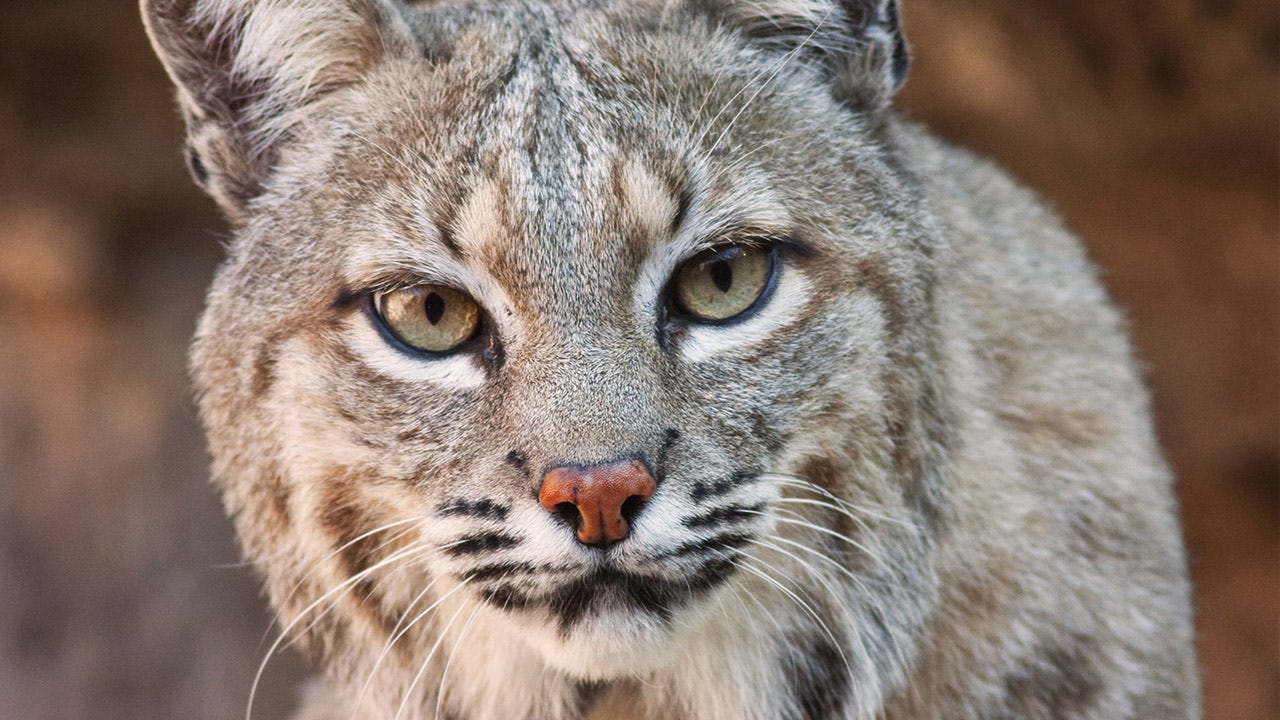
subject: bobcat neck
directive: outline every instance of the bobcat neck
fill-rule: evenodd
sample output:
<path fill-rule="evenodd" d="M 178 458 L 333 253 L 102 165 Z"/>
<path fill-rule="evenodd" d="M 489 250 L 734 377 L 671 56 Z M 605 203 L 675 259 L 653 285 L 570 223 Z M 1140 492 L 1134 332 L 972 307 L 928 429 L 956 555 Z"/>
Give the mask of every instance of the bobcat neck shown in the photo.
<path fill-rule="evenodd" d="M 600 696 L 594 701 L 583 720 L 649 720 L 642 712 L 639 705 L 639 696 L 634 686 L 629 683 L 619 683 L 602 690 Z"/>

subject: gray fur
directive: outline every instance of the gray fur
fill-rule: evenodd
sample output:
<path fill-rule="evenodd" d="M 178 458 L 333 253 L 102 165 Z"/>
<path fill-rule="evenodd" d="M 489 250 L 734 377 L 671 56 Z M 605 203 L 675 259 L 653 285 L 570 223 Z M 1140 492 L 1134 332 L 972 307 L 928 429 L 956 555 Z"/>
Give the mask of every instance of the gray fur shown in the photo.
<path fill-rule="evenodd" d="M 1120 320 L 1076 241 L 1036 199 L 986 163 L 940 144 L 889 107 L 907 64 L 893 0 L 437 2 L 406 6 L 387 0 L 143 0 L 149 32 L 178 87 L 199 176 L 238 229 L 197 333 L 192 362 L 218 485 L 286 630 L 313 654 L 324 675 L 303 717 L 771 720 L 1199 717 L 1185 566 L 1170 486 Z M 661 293 L 676 261 L 740 236 L 780 238 L 784 266 L 771 299 L 752 320 L 712 330 L 670 318 Z M 550 466 L 608 461 L 638 456 L 656 469 L 659 488 L 609 559 L 577 544 L 536 501 L 538 481 Z M 362 303 L 370 290 L 417 283 L 449 284 L 473 295 L 487 314 L 486 344 L 443 361 L 408 356 L 381 341 Z"/>

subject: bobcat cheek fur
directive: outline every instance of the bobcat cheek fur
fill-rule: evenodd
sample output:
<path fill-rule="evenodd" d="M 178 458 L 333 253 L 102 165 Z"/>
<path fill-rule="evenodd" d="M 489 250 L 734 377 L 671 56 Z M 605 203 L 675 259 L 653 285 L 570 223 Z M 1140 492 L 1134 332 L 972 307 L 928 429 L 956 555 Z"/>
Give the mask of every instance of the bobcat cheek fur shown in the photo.
<path fill-rule="evenodd" d="M 198 330 L 191 360 L 218 487 L 285 628 L 324 670 L 302 718 L 820 720 L 948 718 L 1198 718 L 1199 712 L 1185 568 L 1170 487 L 1120 321 L 1076 241 L 1035 198 L 990 166 L 934 140 L 889 107 L 908 62 L 895 0 L 683 0 L 401 3 L 396 0 L 143 0 L 147 28 L 178 89 L 193 171 L 236 229 Z M 740 246 L 768 253 L 770 273 L 751 306 L 725 321 L 702 321 L 671 298 L 678 273 L 701 252 Z M 416 352 L 378 314 L 379 292 L 438 286 L 467 295 L 480 307 L 476 329 L 449 352 Z M 590 543 L 578 494 L 606 468 L 653 484 L 598 511 L 612 530 Z M 563 504 L 541 491 L 555 470 L 570 474 Z"/>

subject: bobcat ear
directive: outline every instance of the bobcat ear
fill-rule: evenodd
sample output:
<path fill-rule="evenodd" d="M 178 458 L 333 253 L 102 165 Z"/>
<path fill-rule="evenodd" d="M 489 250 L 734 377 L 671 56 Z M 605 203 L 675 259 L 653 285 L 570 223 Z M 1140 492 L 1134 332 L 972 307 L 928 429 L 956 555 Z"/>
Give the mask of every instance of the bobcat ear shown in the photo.
<path fill-rule="evenodd" d="M 188 129 L 187 159 L 195 180 L 219 203 L 232 221 L 237 223 L 246 204 L 261 192 L 271 173 L 278 153 L 312 106 L 337 89 L 356 82 L 367 68 L 394 47 L 411 45 L 411 35 L 398 14 L 382 0 L 141 0 L 142 15 L 151 41 L 177 88 L 178 101 Z"/>
<path fill-rule="evenodd" d="M 760 41 L 782 46 L 801 55 L 820 58 L 828 66 L 836 96 L 858 109 L 875 112 L 886 106 L 905 80 L 910 61 L 910 53 L 902 32 L 897 0 L 704 0 L 716 17 L 747 35 Z"/>

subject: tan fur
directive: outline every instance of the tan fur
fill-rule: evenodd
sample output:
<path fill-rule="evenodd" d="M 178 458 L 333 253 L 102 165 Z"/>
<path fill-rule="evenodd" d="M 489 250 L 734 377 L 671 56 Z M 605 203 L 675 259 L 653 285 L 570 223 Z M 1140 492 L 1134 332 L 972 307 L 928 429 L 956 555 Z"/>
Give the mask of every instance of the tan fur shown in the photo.
<path fill-rule="evenodd" d="M 434 2 L 405 6 L 391 0 L 143 0 L 148 29 L 179 90 L 196 175 L 238 229 L 198 330 L 192 361 L 218 486 L 283 625 L 324 671 L 300 718 L 738 720 L 1198 718 L 1199 708 L 1184 562 L 1168 474 L 1152 436 L 1148 406 L 1116 313 L 1074 237 L 1032 196 L 989 165 L 936 141 L 890 109 L 908 60 L 892 0 Z M 644 460 L 659 483 L 623 541 L 605 553 L 582 545 L 536 501 L 541 475 L 555 465 L 608 463 L 624 457 Z M 723 326 L 679 318 L 666 295 L 675 269 L 702 249 L 742 241 L 776 243 L 781 271 L 756 312 Z M 372 292 L 418 284 L 445 284 L 472 295 L 486 315 L 479 337 L 454 355 L 427 358 L 390 344 L 369 308 Z"/>

